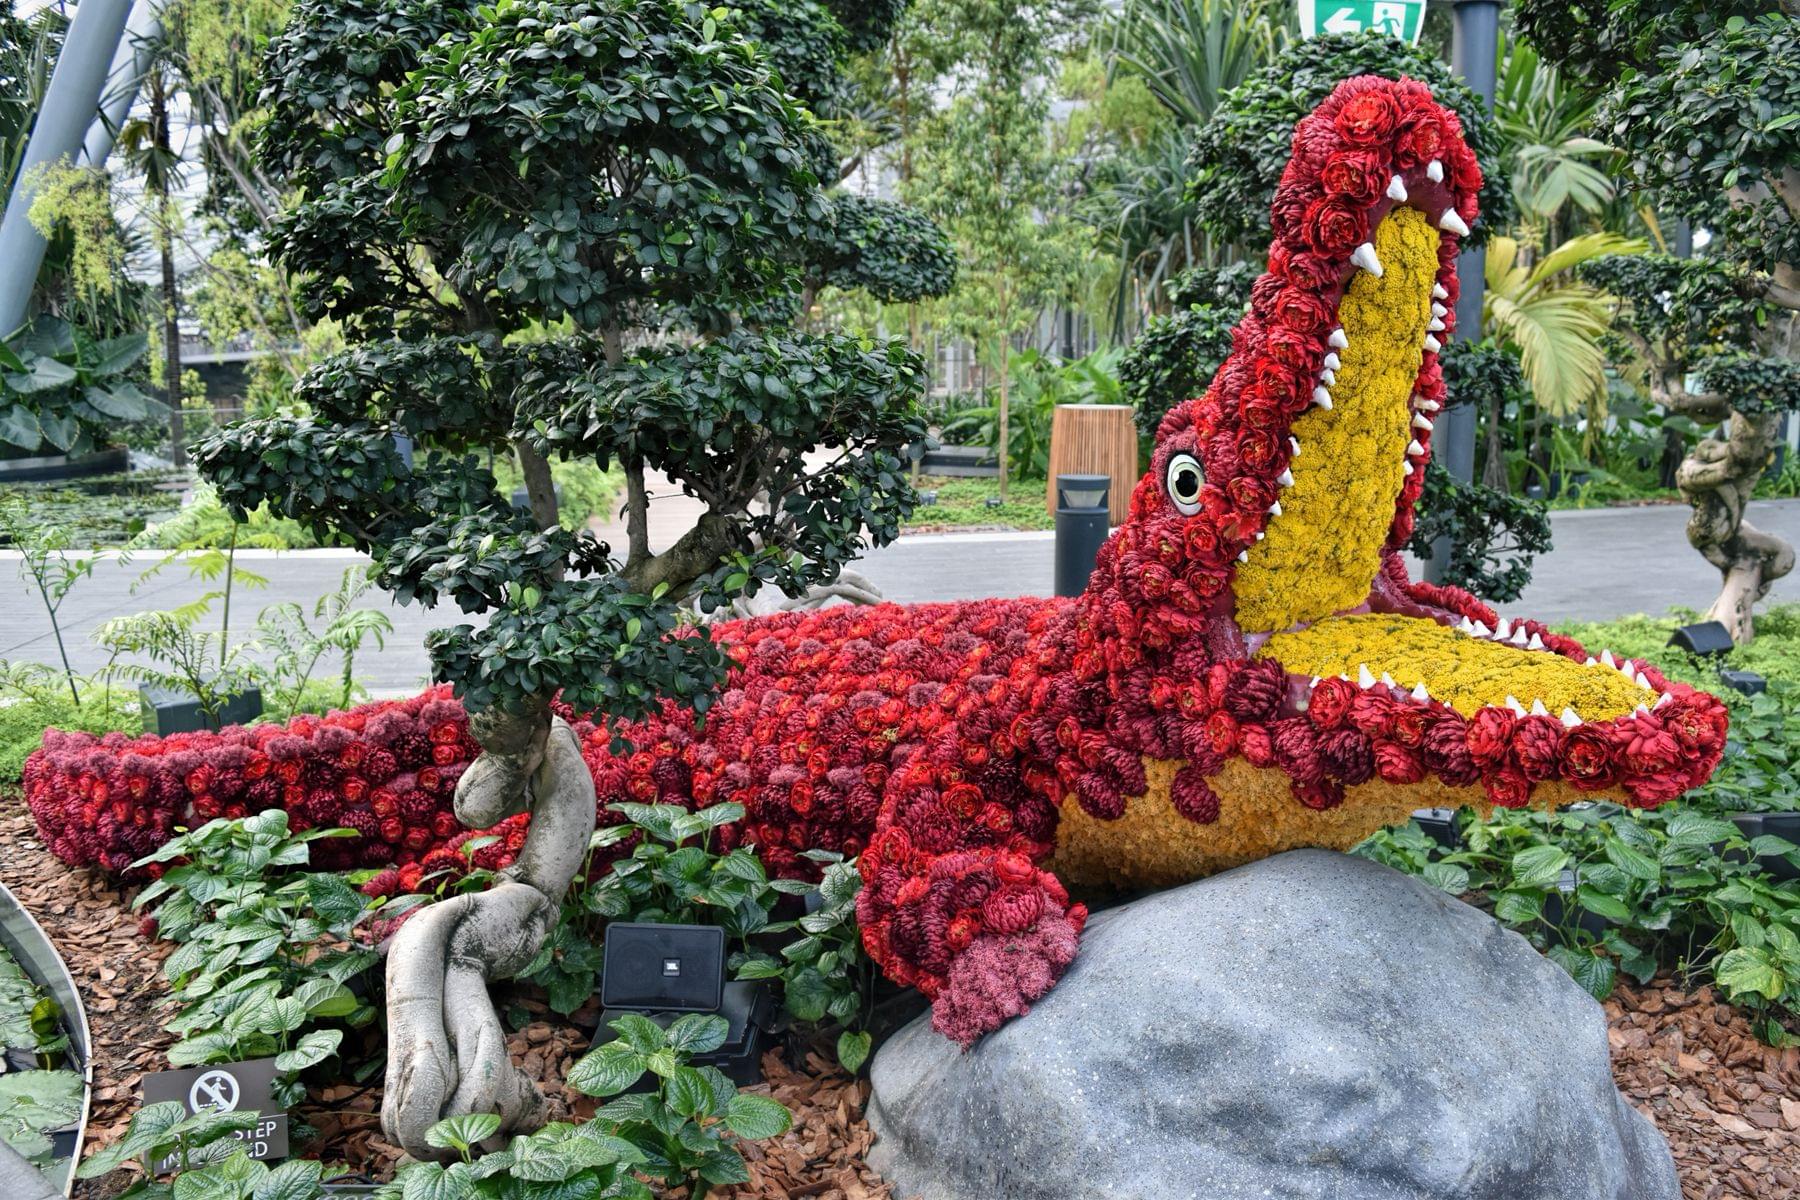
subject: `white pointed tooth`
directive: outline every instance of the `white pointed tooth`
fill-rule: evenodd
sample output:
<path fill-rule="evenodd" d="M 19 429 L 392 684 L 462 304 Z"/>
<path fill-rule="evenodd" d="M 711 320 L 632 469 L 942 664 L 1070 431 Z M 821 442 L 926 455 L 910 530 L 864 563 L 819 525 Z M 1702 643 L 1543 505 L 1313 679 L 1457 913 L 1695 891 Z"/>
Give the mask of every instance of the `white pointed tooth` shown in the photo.
<path fill-rule="evenodd" d="M 1445 322 L 1440 318 L 1433 317 L 1428 323 L 1428 330 L 1432 332 L 1443 332 L 1445 329 Z"/>
<path fill-rule="evenodd" d="M 1313 402 L 1319 407 L 1326 410 L 1331 410 L 1333 406 L 1331 395 L 1327 388 L 1321 386 L 1315 388 L 1312 395 Z"/>
<path fill-rule="evenodd" d="M 1278 516 L 1282 515 L 1283 511 L 1279 501 L 1274 501 L 1267 510 L 1267 513 L 1272 516 Z"/>
<path fill-rule="evenodd" d="M 1586 657 L 1584 664 L 1585 667 L 1592 667 L 1598 665 L 1597 660 L 1590 655 Z"/>
<path fill-rule="evenodd" d="M 1321 372 L 1320 377 L 1321 384 L 1327 387 L 1333 386 L 1337 383 L 1336 372 L 1330 369 L 1326 369 Z"/>
<path fill-rule="evenodd" d="M 1667 703 L 1671 701 L 1672 698 L 1670 694 L 1664 693 L 1659 696 L 1655 703 L 1651 706 L 1653 711 L 1659 709 Z"/>
<path fill-rule="evenodd" d="M 1434 300 L 1430 306 L 1430 310 L 1433 316 L 1441 318 L 1448 315 L 1449 310 L 1442 304 Z M 1437 290 L 1434 286 L 1434 296 Z"/>
<path fill-rule="evenodd" d="M 1530 715 L 1541 716 L 1548 716 L 1549 714 L 1547 709 L 1540 698 L 1535 698 L 1529 710 Z"/>
<path fill-rule="evenodd" d="M 1277 478 L 1277 483 L 1283 487 L 1291 487 L 1295 483 L 1290 469 L 1284 469 Z"/>
<path fill-rule="evenodd" d="M 1263 540 L 1266 536 L 1265 531 L 1258 530 L 1255 535 L 1255 540 L 1259 542 Z"/>
<path fill-rule="evenodd" d="M 1566 727 L 1572 728 L 1582 724 L 1581 720 L 1576 712 L 1571 707 L 1565 706 L 1560 715 L 1560 721 Z"/>
<path fill-rule="evenodd" d="M 1456 627 L 1459 632 L 1471 632 L 1473 628 L 1472 622 L 1465 616 L 1460 617 Z"/>
<path fill-rule="evenodd" d="M 1418 457 L 1424 455 L 1425 449 L 1421 443 L 1416 438 L 1409 441 L 1407 448 L 1407 455 L 1414 457 Z"/>
<path fill-rule="evenodd" d="M 1377 256 L 1374 246 L 1369 241 L 1361 244 L 1356 248 L 1351 257 L 1352 263 L 1378 278 L 1384 274 L 1384 269 Z"/>
<path fill-rule="evenodd" d="M 1442 182 L 1444 177 L 1444 170 L 1441 161 L 1433 159 L 1428 163 L 1426 171 L 1427 177 L 1434 182 Z"/>
<path fill-rule="evenodd" d="M 1619 671 L 1628 679 L 1632 678 L 1634 673 L 1634 664 L 1632 660 L 1628 659 L 1623 659 L 1616 664 Z"/>
<path fill-rule="evenodd" d="M 1492 636 L 1492 632 L 1484 622 L 1478 620 L 1473 623 L 1473 631 L 1475 635 L 1484 639 Z"/>
<path fill-rule="evenodd" d="M 1509 640 L 1509 644 L 1513 645 L 1520 648 L 1525 648 L 1528 642 L 1527 631 L 1521 626 L 1515 628 L 1512 635 Z"/>
<path fill-rule="evenodd" d="M 1441 403 L 1434 400 L 1424 399 L 1420 399 L 1417 406 L 1422 410 L 1428 412 L 1438 412 L 1441 408 Z"/>
<path fill-rule="evenodd" d="M 1321 681 L 1321 676 L 1313 676 L 1308 687 L 1315 688 Z"/>
<path fill-rule="evenodd" d="M 1300 445 L 1296 438 L 1290 435 L 1288 439 L 1290 444 L 1291 453 L 1291 457 L 1297 457 L 1301 454 Z"/>
<path fill-rule="evenodd" d="M 1635 677 L 1635 681 L 1639 687 L 1648 690 L 1653 690 L 1653 686 L 1646 675 L 1640 671 Z"/>
<path fill-rule="evenodd" d="M 1609 667 L 1616 668 L 1617 664 L 1609 649 L 1603 649 L 1599 660 L 1602 665 Z"/>
<path fill-rule="evenodd" d="M 1409 197 L 1403 181 L 1399 175 L 1393 175 L 1386 189 L 1386 195 L 1391 199 L 1397 202 L 1405 202 Z"/>
<path fill-rule="evenodd" d="M 1359 664 L 1357 680 L 1359 687 L 1366 689 L 1374 686 L 1376 681 L 1366 664 Z"/>
<path fill-rule="evenodd" d="M 1441 283 L 1434 283 L 1431 294 L 1435 300 L 1443 300 L 1448 299 L 1449 293 Z"/>
<path fill-rule="evenodd" d="M 1244 550 L 1239 552 L 1237 559 L 1240 563 L 1247 563 L 1248 559 L 1248 551 Z"/>
<path fill-rule="evenodd" d="M 1381 682 L 1386 686 L 1392 688 L 1399 687 L 1389 672 L 1383 672 L 1380 678 Z"/>
<path fill-rule="evenodd" d="M 1327 353 L 1322 361 L 1323 368 L 1334 372 L 1342 367 L 1341 360 L 1334 350 Z"/>
<path fill-rule="evenodd" d="M 1470 229 L 1467 224 L 1453 208 L 1446 208 L 1438 222 L 1440 229 L 1464 237 L 1470 236 Z"/>
<path fill-rule="evenodd" d="M 1505 705 L 1520 717 L 1528 714 L 1517 698 L 1509 694 L 1505 698 Z"/>
<path fill-rule="evenodd" d="M 1340 327 L 1333 330 L 1328 338 L 1328 345 L 1339 350 L 1348 349 L 1348 341 L 1343 329 Z"/>
<path fill-rule="evenodd" d="M 1414 474 L 1415 469 L 1410 461 L 1403 461 L 1403 475 L 1409 477 Z"/>
<path fill-rule="evenodd" d="M 1433 353 L 1437 353 L 1441 351 L 1442 347 L 1442 343 L 1435 335 L 1428 333 L 1423 340 L 1423 345 L 1426 351 Z"/>
<path fill-rule="evenodd" d="M 1633 713 L 1634 716 L 1650 716 L 1650 710 L 1641 703 L 1634 708 Z"/>
<path fill-rule="evenodd" d="M 1503 639 L 1510 637 L 1512 630 L 1511 622 L 1502 616 L 1496 625 L 1494 635 L 1496 638 Z"/>
<path fill-rule="evenodd" d="M 1426 702 L 1429 698 L 1429 694 L 1424 683 L 1421 680 L 1414 685 L 1409 694 L 1414 701 L 1422 703 Z"/>
<path fill-rule="evenodd" d="M 1413 428 L 1428 432 L 1434 430 L 1434 425 L 1432 421 L 1422 413 L 1415 413 L 1410 424 Z"/>
<path fill-rule="evenodd" d="M 1540 636 L 1536 633 L 1532 633 L 1526 647 L 1528 650 L 1539 651 L 1545 648 L 1544 644 Z"/>

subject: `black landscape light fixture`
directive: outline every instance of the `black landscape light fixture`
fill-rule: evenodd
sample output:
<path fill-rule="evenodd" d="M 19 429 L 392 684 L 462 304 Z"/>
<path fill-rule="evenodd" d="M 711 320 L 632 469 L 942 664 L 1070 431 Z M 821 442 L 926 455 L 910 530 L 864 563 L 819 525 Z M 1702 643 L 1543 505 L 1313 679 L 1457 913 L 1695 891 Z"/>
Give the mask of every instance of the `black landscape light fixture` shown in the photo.
<path fill-rule="evenodd" d="M 1445 849 L 1454 850 L 1461 844 L 1456 809 L 1430 808 L 1413 811 L 1412 818 L 1424 833 Z"/>
<path fill-rule="evenodd" d="M 1666 644 L 1695 655 L 1712 657 L 1721 656 L 1733 648 L 1734 644 L 1729 632 L 1721 621 L 1713 620 L 1677 627 Z"/>
<path fill-rule="evenodd" d="M 597 1042 L 611 1038 L 610 1023 L 625 1012 L 638 1012 L 665 1028 L 686 1013 L 717 1013 L 729 1023 L 725 1042 L 714 1051 L 693 1057 L 695 1066 L 713 1066 L 739 1085 L 760 1081 L 762 1054 L 769 1048 L 777 1010 L 765 981 L 726 981 L 725 976 L 725 933 L 717 926 L 617 922 L 607 927 L 600 988 L 603 1008 Z"/>
<path fill-rule="evenodd" d="M 1735 646 L 1729 632 L 1722 622 L 1714 620 L 1676 627 L 1667 644 L 1697 656 L 1720 659 Z M 1745 695 L 1756 695 L 1766 691 L 1766 679 L 1755 671 L 1720 668 L 1719 675 L 1721 683 Z"/>
<path fill-rule="evenodd" d="M 1720 682 L 1742 694 L 1751 696 L 1763 693 L 1767 690 L 1766 679 L 1757 672 L 1738 669 L 1726 669 L 1719 672 Z"/>
<path fill-rule="evenodd" d="M 1095 564 L 1098 551 L 1110 532 L 1109 507 L 1110 478 L 1104 475 L 1060 474 L 1056 477 L 1057 505 L 1055 516 L 1054 585 L 1055 595 L 1062 597 L 1079 595 L 1085 590 Z"/>

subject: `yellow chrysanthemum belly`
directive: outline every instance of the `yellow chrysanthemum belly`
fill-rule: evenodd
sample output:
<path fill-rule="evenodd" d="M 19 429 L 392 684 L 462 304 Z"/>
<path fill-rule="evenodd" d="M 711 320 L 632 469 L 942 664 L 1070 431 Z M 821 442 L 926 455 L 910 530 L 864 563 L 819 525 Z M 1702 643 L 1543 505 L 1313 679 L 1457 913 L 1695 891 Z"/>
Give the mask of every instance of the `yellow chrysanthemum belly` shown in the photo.
<path fill-rule="evenodd" d="M 1352 607 L 1366 599 L 1405 478 L 1405 449 L 1411 438 L 1411 392 L 1422 363 L 1440 236 L 1422 212 L 1403 206 L 1392 211 L 1375 231 L 1374 244 L 1384 274 L 1357 271 L 1339 305 L 1339 319 L 1348 341 L 1331 391 L 1332 409 L 1313 408 L 1295 420 L 1291 432 L 1302 450 L 1289 466 L 1295 482 L 1281 494 L 1282 515 L 1270 521 L 1264 539 L 1252 548 L 1236 579 L 1236 620 L 1246 631 L 1275 631 Z"/>

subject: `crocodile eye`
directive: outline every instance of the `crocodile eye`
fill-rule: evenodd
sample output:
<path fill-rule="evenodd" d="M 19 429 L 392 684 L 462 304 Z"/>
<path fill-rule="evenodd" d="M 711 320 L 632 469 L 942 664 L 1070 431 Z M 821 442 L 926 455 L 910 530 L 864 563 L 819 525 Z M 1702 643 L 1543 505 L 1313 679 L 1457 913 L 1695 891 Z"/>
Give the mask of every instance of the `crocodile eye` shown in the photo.
<path fill-rule="evenodd" d="M 1204 472 L 1198 460 L 1190 454 L 1180 453 L 1171 457 L 1167 467 L 1166 488 L 1177 510 L 1184 515 L 1191 516 L 1199 512 L 1201 490 L 1204 483 Z"/>

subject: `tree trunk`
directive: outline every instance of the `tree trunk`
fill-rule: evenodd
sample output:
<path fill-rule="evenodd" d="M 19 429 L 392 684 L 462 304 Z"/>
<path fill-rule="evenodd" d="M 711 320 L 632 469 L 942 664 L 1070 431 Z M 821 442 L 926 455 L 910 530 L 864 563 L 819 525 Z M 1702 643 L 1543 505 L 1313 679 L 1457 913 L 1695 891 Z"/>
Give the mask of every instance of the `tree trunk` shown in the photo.
<path fill-rule="evenodd" d="M 1658 482 L 1662 488 L 1675 488 L 1680 467 L 1686 456 L 1686 439 L 1680 430 L 1671 424 L 1665 424 L 1663 438 L 1663 447 L 1658 466 Z"/>
<path fill-rule="evenodd" d="M 514 445 L 533 518 L 540 529 L 548 531 L 559 524 L 559 506 L 549 462 L 522 441 Z"/>
<path fill-rule="evenodd" d="M 1004 504 L 1008 494 L 1009 456 L 1009 370 L 1008 337 L 1003 332 L 999 339 L 999 389 L 997 426 L 998 430 L 997 462 L 998 468 L 998 496 Z"/>
<path fill-rule="evenodd" d="M 161 270 L 165 364 L 165 396 L 169 409 L 169 426 L 172 446 L 171 461 L 178 468 L 187 465 L 187 452 L 185 440 L 182 382 L 182 364 L 178 316 L 179 294 L 173 254 L 174 214 L 168 175 L 172 154 L 164 79 L 160 69 L 150 75 L 150 101 L 153 145 L 151 169 L 147 173 L 147 181 L 156 197 L 157 211 L 156 234 Z"/>
<path fill-rule="evenodd" d="M 1723 622 L 1736 644 L 1746 644 L 1754 637 L 1753 608 L 1777 580 L 1790 572 L 1795 564 L 1795 550 L 1783 540 L 1754 528 L 1743 520 L 1743 510 L 1771 457 L 1780 429 L 1780 415 L 1746 416 L 1733 410 L 1721 432 L 1697 444 L 1677 472 L 1677 485 L 1694 510 L 1686 529 L 1690 543 L 1722 573 L 1722 589 L 1705 616 Z"/>
<path fill-rule="evenodd" d="M 475 1112 L 498 1113 L 503 1134 L 539 1129 L 548 1115 L 536 1083 L 510 1063 L 504 1029 L 486 989 L 489 981 L 510 978 L 529 965 L 556 923 L 562 896 L 585 861 L 595 821 L 595 789 L 572 729 L 545 710 L 517 717 L 491 709 L 474 715 L 470 730 L 484 752 L 457 783 L 455 803 L 458 819 L 472 828 L 486 828 L 516 812 L 529 810 L 532 821 L 518 858 L 487 891 L 454 896 L 419 910 L 393 937 L 387 963 L 388 1056 L 381 1125 L 388 1138 L 419 1159 L 455 1158 L 454 1152 L 428 1144 L 425 1133 L 440 1119 Z"/>
<path fill-rule="evenodd" d="M 1502 426 L 1504 418 L 1504 397 L 1495 397 L 1491 403 L 1487 430 L 1485 460 L 1481 482 L 1486 486 L 1505 492 L 1510 492 L 1510 479 L 1505 459 Z"/>

